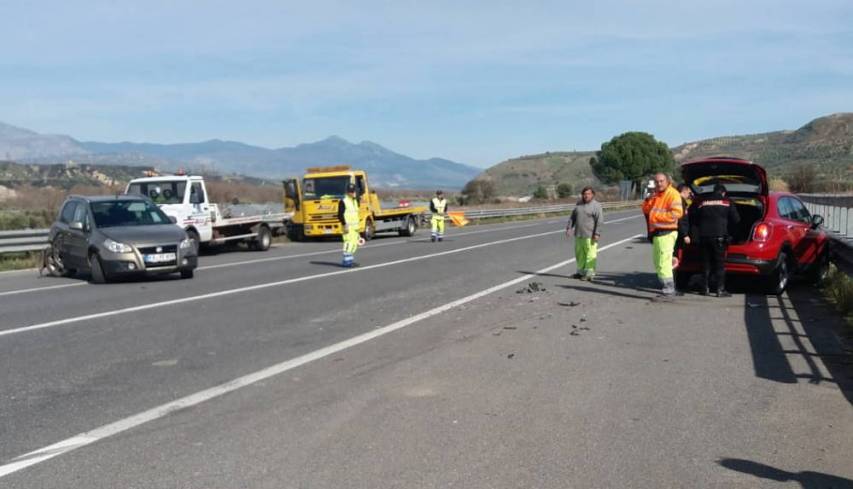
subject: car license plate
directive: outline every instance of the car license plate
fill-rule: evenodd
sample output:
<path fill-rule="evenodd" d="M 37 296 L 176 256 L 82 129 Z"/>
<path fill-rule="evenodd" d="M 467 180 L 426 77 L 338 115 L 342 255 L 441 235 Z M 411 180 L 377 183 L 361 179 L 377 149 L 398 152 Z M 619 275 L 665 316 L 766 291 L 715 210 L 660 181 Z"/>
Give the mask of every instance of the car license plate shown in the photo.
<path fill-rule="evenodd" d="M 144 261 L 147 263 L 159 263 L 175 261 L 176 259 L 176 253 L 164 253 L 162 254 L 149 254 L 144 256 Z"/>

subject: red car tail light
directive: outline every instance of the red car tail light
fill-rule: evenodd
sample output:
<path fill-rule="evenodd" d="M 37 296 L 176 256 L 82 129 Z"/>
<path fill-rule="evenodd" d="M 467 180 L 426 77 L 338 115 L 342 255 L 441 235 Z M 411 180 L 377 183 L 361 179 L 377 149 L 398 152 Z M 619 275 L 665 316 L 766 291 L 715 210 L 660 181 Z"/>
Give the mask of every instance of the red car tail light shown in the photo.
<path fill-rule="evenodd" d="M 760 223 L 754 228 L 753 235 L 753 240 L 755 241 L 762 242 L 767 241 L 771 233 L 772 228 L 769 224 L 765 223 Z"/>

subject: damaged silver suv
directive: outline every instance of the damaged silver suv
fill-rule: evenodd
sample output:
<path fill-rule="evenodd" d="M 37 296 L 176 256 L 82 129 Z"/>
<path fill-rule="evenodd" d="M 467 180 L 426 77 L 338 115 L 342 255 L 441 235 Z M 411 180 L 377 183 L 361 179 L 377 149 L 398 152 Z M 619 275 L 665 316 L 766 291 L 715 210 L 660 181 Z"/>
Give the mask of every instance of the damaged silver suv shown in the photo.
<path fill-rule="evenodd" d="M 49 236 L 50 244 L 47 259 L 48 267 L 52 273 L 70 276 L 79 271 L 89 272 L 93 282 L 103 283 L 122 276 L 151 274 L 180 273 L 182 278 L 192 278 L 198 261 L 195 248 L 183 229 L 178 226 L 147 197 L 126 195 L 113 196 L 70 196 L 62 206 L 58 220 L 51 227 Z"/>

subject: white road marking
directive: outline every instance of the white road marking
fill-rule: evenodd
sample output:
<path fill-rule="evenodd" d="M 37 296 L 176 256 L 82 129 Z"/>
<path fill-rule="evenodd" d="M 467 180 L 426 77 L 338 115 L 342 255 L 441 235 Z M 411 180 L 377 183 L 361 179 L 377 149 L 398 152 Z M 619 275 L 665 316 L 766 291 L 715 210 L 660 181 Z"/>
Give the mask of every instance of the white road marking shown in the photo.
<path fill-rule="evenodd" d="M 73 323 L 173 305 L 236 294 L 328 277 L 359 272 L 459 253 L 476 249 L 549 235 L 564 232 L 563 230 L 557 230 L 488 242 L 450 250 L 422 255 L 365 266 L 305 276 L 284 280 L 231 289 L 194 296 L 147 304 L 63 319 L 0 331 L 0 337 Z"/>
<path fill-rule="evenodd" d="M 388 334 L 498 291 L 530 279 L 539 274 L 550 272 L 572 263 L 576 259 L 569 259 L 542 269 L 533 274 L 527 274 L 391 324 L 266 368 L 205 390 L 190 395 L 106 425 L 20 456 L 0 466 L 0 478 L 119 433 L 132 429 L 143 424 L 166 416 L 179 410 L 191 407 L 261 381 Z M 636 235 L 599 248 L 600 252 L 630 241 L 643 235 Z"/>
<path fill-rule="evenodd" d="M 31 292 L 35 292 L 49 290 L 53 290 L 63 288 L 79 286 L 89 284 L 86 282 L 75 282 L 75 283 L 55 285 L 49 286 L 32 288 L 0 292 L 0 296 L 4 296 L 20 294 Z"/>

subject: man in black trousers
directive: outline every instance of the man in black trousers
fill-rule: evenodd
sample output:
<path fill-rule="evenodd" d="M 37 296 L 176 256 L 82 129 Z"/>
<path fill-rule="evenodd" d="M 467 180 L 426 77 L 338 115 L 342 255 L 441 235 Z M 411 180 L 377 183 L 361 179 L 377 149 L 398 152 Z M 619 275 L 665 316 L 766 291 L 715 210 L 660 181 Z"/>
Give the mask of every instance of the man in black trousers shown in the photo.
<path fill-rule="evenodd" d="M 732 230 L 739 222 L 740 218 L 734 203 L 726 197 L 726 188 L 721 184 L 716 184 L 711 194 L 703 197 L 694 207 L 689 214 L 690 218 L 690 232 L 693 241 L 697 242 L 702 252 L 704 279 L 703 295 L 709 295 L 712 283 L 717 297 L 731 297 L 725 289 L 725 257 Z"/>

